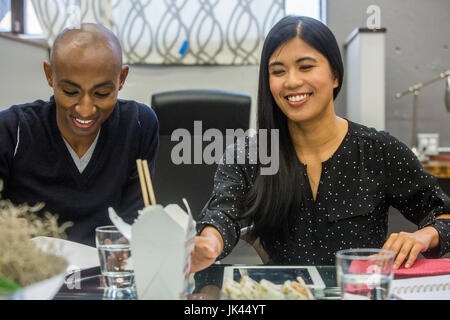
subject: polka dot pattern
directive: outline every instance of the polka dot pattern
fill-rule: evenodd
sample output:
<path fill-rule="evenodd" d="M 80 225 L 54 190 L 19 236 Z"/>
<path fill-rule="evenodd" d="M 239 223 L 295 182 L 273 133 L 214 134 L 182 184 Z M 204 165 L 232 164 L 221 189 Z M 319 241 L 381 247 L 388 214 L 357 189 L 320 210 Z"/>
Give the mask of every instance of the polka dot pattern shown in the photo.
<path fill-rule="evenodd" d="M 435 220 L 436 216 L 443 213 L 450 213 L 450 199 L 440 188 L 436 177 L 429 174 L 423 169 L 419 161 L 407 146 L 387 133 L 363 126 L 349 121 L 349 129 L 343 141 L 337 150 L 329 159 L 322 163 L 322 172 L 317 195 L 314 201 L 308 181 L 306 165 L 299 162 L 298 169 L 303 176 L 305 183 L 298 186 L 305 196 L 305 200 L 297 205 L 291 215 L 291 223 L 287 239 L 283 240 L 275 234 L 265 241 L 270 244 L 267 249 L 272 263 L 281 264 L 324 265 L 334 264 L 334 255 L 337 250 L 368 247 L 380 248 L 387 239 L 388 221 L 388 210 L 390 206 L 397 208 L 406 218 L 421 228 L 432 225 L 439 231 L 440 245 L 435 249 L 423 254 L 428 257 L 439 257 L 450 251 L 450 220 Z M 244 200 L 258 173 L 257 165 L 241 164 L 228 164 L 226 162 L 219 165 L 215 177 L 213 194 L 203 210 L 202 217 L 197 223 L 198 233 L 207 225 L 216 226 L 224 240 L 224 251 L 219 259 L 229 254 L 239 240 L 241 226 L 246 224 L 237 218 L 245 211 Z M 252 142 L 247 139 L 246 148 L 237 148 L 236 144 L 227 148 L 227 152 L 234 152 L 234 159 L 241 153 L 247 153 Z"/>

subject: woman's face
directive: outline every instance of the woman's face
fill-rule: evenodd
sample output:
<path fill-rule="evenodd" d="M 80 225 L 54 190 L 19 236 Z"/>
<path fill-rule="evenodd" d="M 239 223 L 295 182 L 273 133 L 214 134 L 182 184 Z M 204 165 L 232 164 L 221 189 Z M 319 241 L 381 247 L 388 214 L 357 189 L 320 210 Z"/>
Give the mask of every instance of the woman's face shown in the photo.
<path fill-rule="evenodd" d="M 323 115 L 328 111 L 334 111 L 333 96 L 333 89 L 338 86 L 338 80 L 334 76 L 330 68 L 328 60 L 318 51 L 301 39 L 296 37 L 278 47 L 269 59 L 269 78 L 270 90 L 276 103 L 289 120 L 296 123 L 315 119 Z"/>

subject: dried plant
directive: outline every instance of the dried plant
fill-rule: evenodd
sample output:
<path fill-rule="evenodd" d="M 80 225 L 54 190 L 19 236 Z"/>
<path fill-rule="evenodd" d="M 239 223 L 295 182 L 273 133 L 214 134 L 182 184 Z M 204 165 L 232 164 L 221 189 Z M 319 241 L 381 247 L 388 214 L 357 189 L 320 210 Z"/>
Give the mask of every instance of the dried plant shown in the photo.
<path fill-rule="evenodd" d="M 62 238 L 66 238 L 65 229 L 71 225 L 71 223 L 66 223 L 58 227 L 57 219 L 58 217 L 47 212 L 38 216 L 37 212 L 43 208 L 44 204 L 38 204 L 34 206 L 22 205 L 17 206 L 8 200 L 2 200 L 0 195 L 0 278 L 12 280 L 23 287 L 33 284 L 39 281 L 47 279 L 64 271 L 67 265 L 66 260 L 59 255 L 61 249 L 49 243 L 45 248 L 39 247 L 31 238 L 38 236 L 44 236 Z M 0 179 L 0 194 L 3 185 Z"/>

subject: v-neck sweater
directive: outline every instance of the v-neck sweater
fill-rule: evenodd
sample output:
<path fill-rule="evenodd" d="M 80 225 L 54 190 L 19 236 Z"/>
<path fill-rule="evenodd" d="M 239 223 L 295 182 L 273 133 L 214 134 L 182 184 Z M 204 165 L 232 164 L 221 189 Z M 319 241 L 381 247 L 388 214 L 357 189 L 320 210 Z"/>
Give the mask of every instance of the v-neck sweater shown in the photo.
<path fill-rule="evenodd" d="M 137 210 L 144 206 L 142 198 L 136 164 L 136 158 L 147 159 L 152 175 L 159 143 L 157 118 L 153 110 L 147 106 L 134 101 L 118 99 L 112 113 L 102 125 L 99 137 L 91 158 L 84 171 L 80 173 L 69 152 L 57 127 L 55 99 L 51 97 L 49 101 L 38 100 L 31 103 L 13 106 L 0 113 L 0 177 L 5 183 L 1 198 L 9 199 L 16 204 L 26 203 L 30 205 L 40 202 L 46 203 L 43 210 L 59 216 L 59 224 L 70 221 L 75 224 L 66 231 L 69 240 L 95 246 L 95 227 L 112 224 L 108 216 L 108 207 L 112 207 L 130 224 L 137 216 Z"/>
<path fill-rule="evenodd" d="M 80 173 L 82 173 L 86 167 L 92 157 L 93 152 L 95 149 L 98 139 L 101 130 L 99 130 L 94 140 L 87 150 L 84 154 L 83 156 L 79 157 L 75 151 L 70 145 L 64 137 L 63 136 L 63 140 L 71 155 L 74 162 L 78 169 Z"/>

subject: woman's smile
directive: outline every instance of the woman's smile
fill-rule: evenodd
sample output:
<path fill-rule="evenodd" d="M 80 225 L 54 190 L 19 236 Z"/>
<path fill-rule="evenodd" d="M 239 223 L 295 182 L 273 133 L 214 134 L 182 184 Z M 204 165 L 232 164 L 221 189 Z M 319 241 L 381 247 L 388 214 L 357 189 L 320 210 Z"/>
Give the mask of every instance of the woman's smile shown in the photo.
<path fill-rule="evenodd" d="M 290 106 L 294 106 L 294 107 L 302 105 L 308 102 L 309 101 L 312 94 L 313 93 L 301 93 L 297 94 L 290 94 L 285 97 L 285 98 Z"/>

